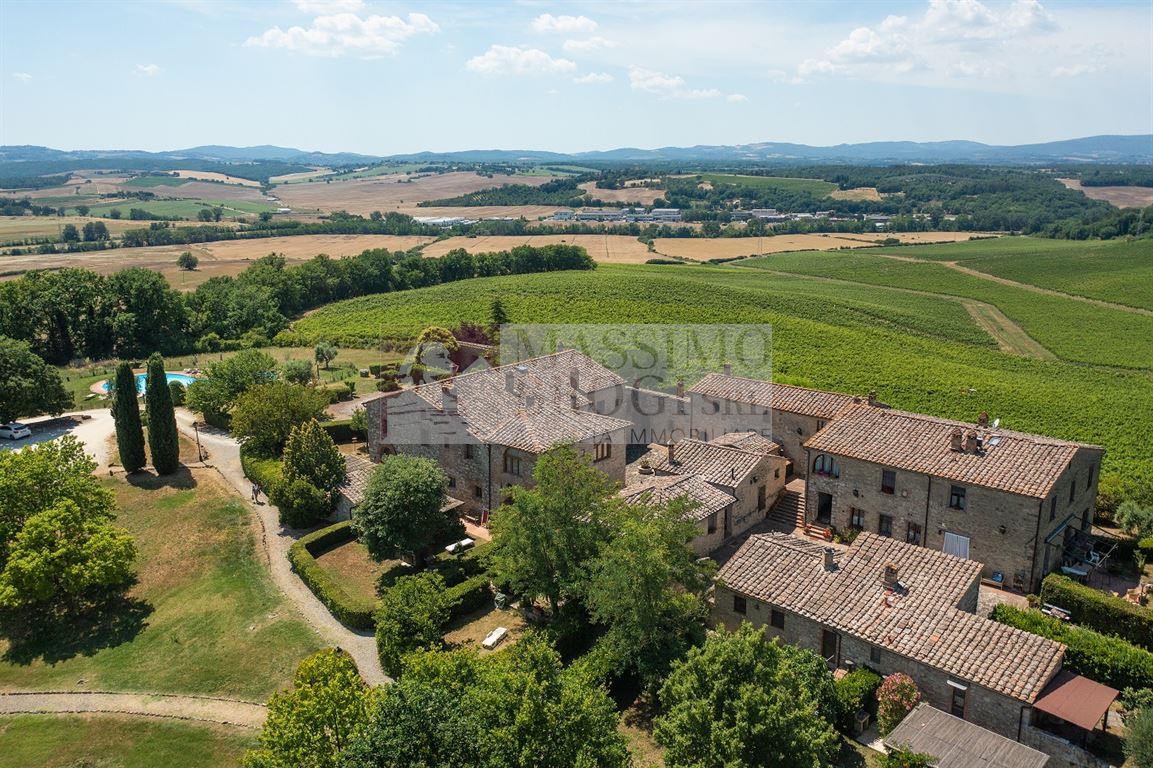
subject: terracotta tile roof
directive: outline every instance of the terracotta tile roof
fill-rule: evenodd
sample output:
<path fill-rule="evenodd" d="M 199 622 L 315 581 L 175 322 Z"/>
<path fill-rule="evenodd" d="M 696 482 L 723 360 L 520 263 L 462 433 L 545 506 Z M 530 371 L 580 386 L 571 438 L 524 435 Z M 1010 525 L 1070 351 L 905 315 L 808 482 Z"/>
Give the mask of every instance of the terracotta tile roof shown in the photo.
<path fill-rule="evenodd" d="M 778 444 L 758 433 L 751 432 L 737 432 L 724 434 L 711 440 L 712 444 L 732 447 L 754 453 L 766 455 L 780 455 L 782 449 Z"/>
<path fill-rule="evenodd" d="M 587 440 L 630 425 L 628 421 L 574 410 L 589 405 L 588 392 L 625 384 L 621 377 L 576 350 L 565 350 L 554 354 L 533 358 L 517 363 L 459 375 L 446 380 L 422 385 L 393 395 L 397 400 L 414 396 L 438 411 L 445 412 L 446 388 L 465 429 L 475 440 L 540 451 L 558 444 Z"/>
<path fill-rule="evenodd" d="M 967 591 L 979 578 L 982 564 L 866 532 L 861 533 L 846 553 L 834 555 L 835 568 L 828 570 L 823 566 L 824 546 L 777 532 L 752 536 L 718 573 L 718 580 L 741 594 L 779 607 L 976 684 L 1026 702 L 1033 701 L 1060 666 L 1065 646 L 956 608 Z M 902 589 L 886 589 L 881 575 L 888 564 L 895 565 Z"/>
<path fill-rule="evenodd" d="M 687 497 L 697 504 L 689 513 L 688 518 L 696 521 L 700 521 L 734 503 L 736 498 L 716 488 L 698 476 L 692 475 L 670 475 L 668 476 L 649 476 L 622 489 L 618 494 L 630 504 L 639 504 L 643 503 L 664 505 L 674 500 Z"/>
<path fill-rule="evenodd" d="M 699 476 L 708 482 L 725 487 L 735 487 L 745 480 L 764 460 L 764 455 L 727 446 L 710 443 L 694 439 L 683 439 L 674 445 L 674 462 L 669 463 L 667 451 L 656 451 L 653 455 L 652 466 L 662 473 Z"/>
<path fill-rule="evenodd" d="M 540 453 L 556 445 L 588 441 L 615 431 L 628 428 L 631 424 L 627 421 L 594 413 L 549 405 L 544 405 L 517 412 L 485 434 L 484 442 Z"/>
<path fill-rule="evenodd" d="M 718 373 L 710 373 L 687 390 L 691 393 L 771 408 L 775 410 L 805 415 L 828 420 L 855 401 L 853 396 L 844 394 L 811 389 Z"/>
<path fill-rule="evenodd" d="M 860 405 L 849 409 L 806 441 L 805 446 L 815 452 L 829 453 L 953 480 L 963 484 L 980 486 L 1041 499 L 1046 498 L 1079 449 L 1104 450 L 1097 447 L 1036 435 L 986 427 L 979 428 L 973 424 L 865 405 Z M 951 436 L 956 429 L 976 431 L 982 441 L 977 454 L 951 450 Z"/>
<path fill-rule="evenodd" d="M 346 479 L 337 490 L 354 506 L 358 505 L 363 499 L 366 486 L 373 470 L 377 465 L 365 458 L 357 455 L 345 455 L 345 461 Z"/>

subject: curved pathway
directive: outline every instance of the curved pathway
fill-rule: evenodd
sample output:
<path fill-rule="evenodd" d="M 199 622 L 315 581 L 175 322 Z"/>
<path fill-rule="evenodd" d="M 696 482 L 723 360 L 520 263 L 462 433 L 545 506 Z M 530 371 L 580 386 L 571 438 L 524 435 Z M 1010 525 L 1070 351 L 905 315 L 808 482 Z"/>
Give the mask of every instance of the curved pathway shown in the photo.
<path fill-rule="evenodd" d="M 288 558 L 288 550 L 299 535 L 279 524 L 277 508 L 269 503 L 253 504 L 250 500 L 251 482 L 245 477 L 240 460 L 239 443 L 227 433 L 216 428 L 201 426 L 198 439 L 210 454 L 210 464 L 236 490 L 255 513 L 253 517 L 259 527 L 257 532 L 270 574 L 275 584 L 325 642 L 349 652 L 363 677 L 371 686 L 390 682 L 380 665 L 373 633 L 350 630 L 339 622 L 292 570 Z M 192 413 L 181 407 L 177 412 L 178 429 L 189 439 L 195 439 Z"/>
<path fill-rule="evenodd" d="M 213 697 L 154 693 L 81 692 L 21 692 L 0 692 L 0 714 L 112 713 L 207 722 L 255 729 L 262 727 L 267 715 L 265 704 L 240 700 Z"/>

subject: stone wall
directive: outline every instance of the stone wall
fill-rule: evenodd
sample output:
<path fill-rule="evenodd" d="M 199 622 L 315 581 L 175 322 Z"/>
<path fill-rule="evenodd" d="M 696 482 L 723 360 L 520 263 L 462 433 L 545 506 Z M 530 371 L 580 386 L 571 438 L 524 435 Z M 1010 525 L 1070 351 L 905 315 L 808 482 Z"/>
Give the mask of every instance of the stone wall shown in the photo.
<path fill-rule="evenodd" d="M 801 477 L 806 475 L 806 452 L 802 444 L 825 425 L 826 421 L 811 416 L 771 409 L 765 407 L 690 393 L 690 430 L 693 437 L 708 441 L 727 433 L 752 431 L 770 439 L 780 445 L 784 454 L 792 463 L 792 474 Z"/>
<path fill-rule="evenodd" d="M 1044 768 L 1108 768 L 1110 764 L 1106 761 L 1099 759 L 1082 748 L 1056 736 L 1025 723 L 1021 730 L 1020 742 L 1051 756 Z"/>

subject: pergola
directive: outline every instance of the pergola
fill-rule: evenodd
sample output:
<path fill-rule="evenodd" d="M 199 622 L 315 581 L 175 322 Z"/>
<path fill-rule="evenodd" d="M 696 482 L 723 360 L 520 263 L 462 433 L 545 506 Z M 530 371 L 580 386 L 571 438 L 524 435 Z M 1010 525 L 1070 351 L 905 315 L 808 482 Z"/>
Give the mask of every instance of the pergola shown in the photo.
<path fill-rule="evenodd" d="M 1034 712 L 1033 725 L 1083 747 L 1087 745 L 1091 735 L 1102 725 L 1106 725 L 1110 707 L 1119 694 L 1117 690 L 1062 669 L 1041 693 L 1032 705 Z"/>

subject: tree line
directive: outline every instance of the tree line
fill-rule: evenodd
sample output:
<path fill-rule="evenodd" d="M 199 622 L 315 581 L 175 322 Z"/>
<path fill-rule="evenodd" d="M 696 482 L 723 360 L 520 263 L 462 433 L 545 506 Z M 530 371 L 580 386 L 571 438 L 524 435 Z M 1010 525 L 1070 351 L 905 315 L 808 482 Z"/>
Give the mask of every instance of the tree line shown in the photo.
<path fill-rule="evenodd" d="M 171 355 L 197 349 L 208 351 L 239 346 L 263 346 L 288 325 L 288 318 L 322 304 L 362 295 L 425 287 L 469 278 L 561 270 L 595 268 L 595 263 L 580 246 L 559 244 L 540 247 L 522 246 L 509 251 L 473 255 L 459 249 L 439 258 L 422 258 L 419 253 L 391 252 L 380 248 L 337 259 L 322 255 L 293 266 L 276 253 L 259 259 L 236 277 L 213 277 L 187 295 L 176 292 L 158 272 L 134 267 L 106 276 L 78 268 L 32 272 L 18 279 L 0 283 L 0 335 L 28 341 L 36 353 L 53 364 L 64 364 L 79 358 L 138 358 L 155 351 Z"/>

